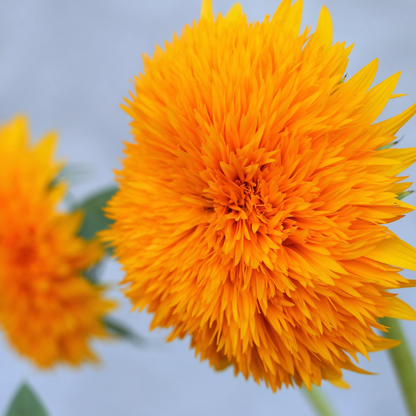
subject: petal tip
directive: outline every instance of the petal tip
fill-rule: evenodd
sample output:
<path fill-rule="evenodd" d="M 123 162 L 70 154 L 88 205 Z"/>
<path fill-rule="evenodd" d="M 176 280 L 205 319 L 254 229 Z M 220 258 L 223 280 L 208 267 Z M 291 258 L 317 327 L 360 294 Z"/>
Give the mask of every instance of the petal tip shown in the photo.
<path fill-rule="evenodd" d="M 206 20 L 207 19 L 213 18 L 213 11 L 212 4 L 212 0 L 202 0 L 201 9 L 200 19 L 202 20 L 202 19 Z"/>

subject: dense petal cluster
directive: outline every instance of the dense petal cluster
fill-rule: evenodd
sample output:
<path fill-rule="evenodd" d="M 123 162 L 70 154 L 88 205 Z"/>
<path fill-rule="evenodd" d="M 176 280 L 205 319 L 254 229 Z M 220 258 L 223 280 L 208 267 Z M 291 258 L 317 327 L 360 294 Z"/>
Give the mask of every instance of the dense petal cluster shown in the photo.
<path fill-rule="evenodd" d="M 307 28 L 300 32 L 302 1 L 283 0 L 272 18 L 267 17 L 262 23 L 248 24 L 239 4 L 233 7 L 225 17 L 212 15 L 210 0 L 203 2 L 201 18 L 162 49 L 158 47 L 152 59 L 144 56 L 144 73 L 135 78 L 135 90 L 124 109 L 131 115 L 134 143 L 126 143 L 126 157 L 118 174 L 120 189 L 109 205 L 108 214 L 116 221 L 104 238 L 111 242 L 125 271 L 126 294 L 137 308 L 154 314 L 152 327 L 171 328 L 170 339 L 189 335 L 197 354 L 218 369 L 231 365 L 245 376 L 264 381 L 274 390 L 284 385 L 321 384 L 322 378 L 343 387 L 342 369 L 365 372 L 354 365 L 350 357 L 398 345 L 375 334 L 374 328 L 386 330 L 376 319 L 385 316 L 415 320 L 415 312 L 387 290 L 413 285 L 398 273 L 403 268 L 416 270 L 416 251 L 388 230 L 386 224 L 400 218 L 414 208 L 396 197 L 410 186 L 397 175 L 416 160 L 416 149 L 384 148 L 394 140 L 396 132 L 416 111 L 415 105 L 390 120 L 374 123 L 393 93 L 400 74 L 396 74 L 370 89 L 378 68 L 376 59 L 347 81 L 344 76 L 351 47 L 332 42 L 332 24 L 328 10 L 323 8 L 314 34 Z"/>
<path fill-rule="evenodd" d="M 0 324 L 13 347 L 40 367 L 49 367 L 61 362 L 76 365 L 84 361 L 97 359 L 88 344 L 93 337 L 106 337 L 106 332 L 101 318 L 113 308 L 113 303 L 102 297 L 102 288 L 94 286 L 82 276 L 82 272 L 102 258 L 102 248 L 97 240 L 86 241 L 76 236 L 82 217 L 81 213 L 63 213 L 56 210 L 65 192 L 65 184 L 54 181 L 62 166 L 52 160 L 56 137 L 50 133 L 32 148 L 28 142 L 27 121 L 19 117 L 0 128 Z"/>

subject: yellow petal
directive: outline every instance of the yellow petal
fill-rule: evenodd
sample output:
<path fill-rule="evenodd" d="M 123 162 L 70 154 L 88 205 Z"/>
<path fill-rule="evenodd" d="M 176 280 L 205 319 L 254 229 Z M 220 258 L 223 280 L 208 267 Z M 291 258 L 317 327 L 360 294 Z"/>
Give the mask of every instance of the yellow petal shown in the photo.
<path fill-rule="evenodd" d="M 409 209 L 411 211 L 416 210 L 416 206 L 414 206 L 405 202 L 402 200 L 398 200 L 397 203 L 398 206 L 402 208 Z"/>
<path fill-rule="evenodd" d="M 214 17 L 213 14 L 212 1 L 210 0 L 202 0 L 201 11 L 200 19 L 203 20 L 203 19 L 208 20 L 206 19 L 211 19 Z"/>
<path fill-rule="evenodd" d="M 348 383 L 341 378 L 337 379 L 328 379 L 329 382 L 333 385 L 339 388 L 343 388 L 347 389 L 351 386 Z"/>
<path fill-rule="evenodd" d="M 303 5 L 303 1 L 299 0 L 291 7 L 291 0 L 288 1 L 284 0 L 279 6 L 274 15 L 272 19 L 272 23 L 279 26 L 279 31 L 281 30 L 291 34 L 291 35 L 295 37 L 299 36 L 299 34 L 301 23 Z"/>
<path fill-rule="evenodd" d="M 379 339 L 374 341 L 370 341 L 372 342 L 372 347 L 367 347 L 368 351 L 371 352 L 375 352 L 379 351 L 393 348 L 399 345 L 400 345 L 401 341 L 388 339 L 389 338 L 379 337 Z"/>
<path fill-rule="evenodd" d="M 416 271 L 416 249 L 398 238 L 389 238 L 379 243 L 375 249 L 369 253 L 367 253 L 365 257 L 386 264 L 392 265 L 398 267 Z"/>
<path fill-rule="evenodd" d="M 333 30 L 332 21 L 330 14 L 328 10 L 325 6 L 322 6 L 318 20 L 317 28 L 314 36 L 318 36 L 321 42 L 326 45 L 326 48 L 329 49 L 332 45 Z"/>
<path fill-rule="evenodd" d="M 399 287 L 401 288 L 416 287 L 416 280 L 409 280 L 406 282 L 400 282 L 400 286 Z"/>
<path fill-rule="evenodd" d="M 51 132 L 46 135 L 37 143 L 35 148 L 35 152 L 42 160 L 49 161 L 53 156 L 56 148 L 58 137 L 57 133 Z"/>
<path fill-rule="evenodd" d="M 347 81 L 345 83 L 346 86 L 357 94 L 366 93 L 370 87 L 376 75 L 377 70 L 378 66 L 378 59 L 375 59 L 368 64 L 353 76 Z"/>
<path fill-rule="evenodd" d="M 370 375 L 374 375 L 377 373 L 370 372 L 361 368 L 357 366 L 351 362 L 344 362 L 343 365 L 344 368 L 350 371 L 353 371 L 361 374 Z"/>
<path fill-rule="evenodd" d="M 385 174 L 389 175 L 394 176 L 401 172 L 413 164 L 416 160 L 416 148 L 409 148 L 401 149 L 394 148 L 383 151 L 383 157 L 390 158 L 400 162 L 400 165 L 396 165 L 392 166 L 389 170 L 385 171 Z"/>
<path fill-rule="evenodd" d="M 408 304 L 396 297 L 391 298 L 390 315 L 393 318 L 408 320 L 416 320 L 416 311 L 408 305 Z"/>
<path fill-rule="evenodd" d="M 279 5 L 274 14 L 271 21 L 273 23 L 280 23 L 281 21 L 285 21 L 289 12 L 291 5 L 291 1 L 293 0 L 283 0 Z"/>
<path fill-rule="evenodd" d="M 392 99 L 403 97 L 409 95 L 407 94 L 391 94 L 393 95 L 389 98 Z"/>
<path fill-rule="evenodd" d="M 9 151 L 14 152 L 22 150 L 27 147 L 29 134 L 28 131 L 28 122 L 25 116 L 20 115 L 15 117 L 12 121 L 5 126 L 0 129 L 0 137 L 7 134 L 13 137 L 13 140 L 2 140 L 2 148 L 5 153 Z"/>
<path fill-rule="evenodd" d="M 226 16 L 225 15 L 225 20 L 227 20 L 227 22 L 237 21 L 241 19 L 241 18 L 244 14 L 241 4 L 235 3 L 228 12 Z"/>
<path fill-rule="evenodd" d="M 386 105 L 392 94 L 396 86 L 400 76 L 400 71 L 399 73 L 394 74 L 374 87 L 367 93 L 366 97 L 363 102 L 363 105 L 357 113 L 358 114 L 371 114 L 370 120 L 373 121 L 378 117 Z"/>
<path fill-rule="evenodd" d="M 323 45 L 326 52 L 332 45 L 332 20 L 330 14 L 328 10 L 325 6 L 322 6 L 318 21 L 317 27 L 315 32 L 313 33 L 305 47 L 305 51 L 314 51 L 319 50 Z"/>
<path fill-rule="evenodd" d="M 394 136 L 401 127 L 409 120 L 413 117 L 416 112 L 416 103 L 401 113 L 391 118 L 381 122 L 380 122 L 373 125 L 380 127 L 379 135 L 383 136 Z"/>

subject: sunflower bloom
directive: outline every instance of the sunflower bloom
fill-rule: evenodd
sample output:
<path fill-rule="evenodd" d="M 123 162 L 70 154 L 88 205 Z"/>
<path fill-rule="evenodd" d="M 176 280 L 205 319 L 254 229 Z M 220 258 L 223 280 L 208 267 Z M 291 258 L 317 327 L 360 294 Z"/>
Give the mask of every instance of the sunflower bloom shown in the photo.
<path fill-rule="evenodd" d="M 213 16 L 210 1 L 203 1 L 201 19 L 154 53 L 153 59 L 144 55 L 144 73 L 135 78 L 135 91 L 124 108 L 132 119 L 133 143 L 127 143 L 122 171 L 117 172 L 120 189 L 108 206 L 108 215 L 116 221 L 103 238 L 112 244 L 125 272 L 126 294 L 136 308 L 154 313 L 151 327 L 171 328 L 170 340 L 190 335 L 195 352 L 218 370 L 232 364 L 234 370 L 276 389 L 284 385 L 320 385 L 323 378 L 340 387 L 347 386 L 342 377 L 343 369 L 366 373 L 349 358 L 392 347 L 398 344 L 377 335 L 373 329 L 387 330 L 376 321 L 383 316 L 415 320 L 416 312 L 387 290 L 413 285 L 399 274 L 402 268 L 416 270 L 416 250 L 393 234 L 386 225 L 414 209 L 396 197 L 410 186 L 397 175 L 416 160 L 416 149 L 381 149 L 394 140 L 397 131 L 416 111 L 415 105 L 392 119 L 374 123 L 394 92 L 399 73 L 369 89 L 377 71 L 377 59 L 346 81 L 344 76 L 351 47 L 332 41 L 332 22 L 327 8 L 322 8 L 315 33 L 308 28 L 300 32 L 302 2 L 283 1 L 271 19 L 267 16 L 263 23 L 248 24 L 240 6 L 235 4 L 226 16 Z"/>
<path fill-rule="evenodd" d="M 55 163 L 52 159 L 56 138 L 53 134 L 48 135 L 34 147 L 29 146 L 26 119 L 19 117 L 0 128 L 0 324 L 13 347 L 41 368 L 49 367 L 61 362 L 76 365 L 84 361 L 97 359 L 89 346 L 89 341 L 94 337 L 104 337 L 106 333 L 101 318 L 113 308 L 113 303 L 102 298 L 102 288 L 95 287 L 82 277 L 82 272 L 100 260 L 103 253 L 98 241 L 86 241 L 76 236 L 82 217 L 81 213 L 61 213 L 56 209 L 66 191 L 63 183 L 53 184 L 62 165 Z"/>

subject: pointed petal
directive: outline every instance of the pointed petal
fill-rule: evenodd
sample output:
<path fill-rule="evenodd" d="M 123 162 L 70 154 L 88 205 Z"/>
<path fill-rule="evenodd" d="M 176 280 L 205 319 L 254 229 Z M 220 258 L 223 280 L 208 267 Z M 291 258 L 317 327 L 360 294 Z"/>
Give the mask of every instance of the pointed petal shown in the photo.
<path fill-rule="evenodd" d="M 391 300 L 391 305 L 389 309 L 390 311 L 390 316 L 393 318 L 408 320 L 416 320 L 416 311 L 412 308 L 406 303 L 400 299 L 396 297 L 392 297 Z"/>
<path fill-rule="evenodd" d="M 279 30 L 283 30 L 285 33 L 290 34 L 294 37 L 298 37 L 299 35 L 301 24 L 303 5 L 303 0 L 299 0 L 287 10 L 285 16 L 279 23 Z"/>
<path fill-rule="evenodd" d="M 408 95 L 409 94 L 405 94 L 401 93 L 403 94 L 391 94 L 393 95 L 389 98 L 392 99 L 403 97 Z"/>
<path fill-rule="evenodd" d="M 351 362 L 344 362 L 343 364 L 343 368 L 347 369 L 347 370 L 356 372 L 361 374 L 370 375 L 374 375 L 377 373 L 370 372 L 361 368 L 357 366 Z"/>
<path fill-rule="evenodd" d="M 390 158 L 400 162 L 400 165 L 393 165 L 384 173 L 388 175 L 394 176 L 401 172 L 413 164 L 416 160 L 416 148 L 409 148 L 401 149 L 394 148 L 383 151 L 383 157 Z"/>
<path fill-rule="evenodd" d="M 394 74 L 385 80 L 378 84 L 369 91 L 366 96 L 362 103 L 363 104 L 357 114 L 369 114 L 372 123 L 380 114 L 386 105 L 392 94 L 396 86 L 400 76 L 400 71 L 399 73 Z"/>
<path fill-rule="evenodd" d="M 416 112 L 416 103 L 398 115 L 384 121 L 375 124 L 374 126 L 379 126 L 380 128 L 379 134 L 382 136 L 394 136 L 401 127 L 409 120 L 413 117 Z"/>
<path fill-rule="evenodd" d="M 237 21 L 241 19 L 241 18 L 244 14 L 241 4 L 235 3 L 228 12 L 225 17 L 225 20 L 229 21 Z"/>
<path fill-rule="evenodd" d="M 202 0 L 201 11 L 200 19 L 202 20 L 213 19 L 214 16 L 213 15 L 212 0 Z"/>
<path fill-rule="evenodd" d="M 393 348 L 399 345 L 400 345 L 401 341 L 388 339 L 389 338 L 379 337 L 379 339 L 375 341 L 371 341 L 372 343 L 372 347 L 367 347 L 369 353 L 370 352 L 375 352 L 379 351 Z"/>
<path fill-rule="evenodd" d="M 290 9 L 292 0 L 283 0 L 279 5 L 274 14 L 272 18 L 271 22 L 276 24 L 286 20 L 288 14 Z"/>
<path fill-rule="evenodd" d="M 379 243 L 375 249 L 369 253 L 366 254 L 365 257 L 383 263 L 410 270 L 416 271 L 416 249 L 398 238 L 389 238 Z"/>
<path fill-rule="evenodd" d="M 412 211 L 416 210 L 416 206 L 412 205 L 407 203 L 402 200 L 398 200 L 396 205 L 402 208 L 408 209 L 408 210 Z"/>
<path fill-rule="evenodd" d="M 45 163 L 51 160 L 54 154 L 56 148 L 58 137 L 57 133 L 53 133 L 51 132 L 43 137 L 40 141 L 36 144 L 35 151 L 38 156 L 45 161 Z"/>
<path fill-rule="evenodd" d="M 328 10 L 325 6 L 322 6 L 318 21 L 317 27 L 315 32 L 311 36 L 309 40 L 305 46 L 304 51 L 310 53 L 315 53 L 323 46 L 325 51 L 331 48 L 332 44 L 332 22 L 331 17 Z"/>
<path fill-rule="evenodd" d="M 322 6 L 318 20 L 317 28 L 315 32 L 314 36 L 318 36 L 321 42 L 326 45 L 326 48 L 329 49 L 332 45 L 333 31 L 332 20 L 328 9 L 324 6 Z"/>
<path fill-rule="evenodd" d="M 11 136 L 15 139 L 11 140 L 6 140 L 2 141 L 2 147 L 4 152 L 10 151 L 13 152 L 19 151 L 27 147 L 29 134 L 28 131 L 28 121 L 26 117 L 20 115 L 15 117 L 12 121 L 0 129 L 0 139 L 3 134 L 10 134 L 6 132 L 9 131 Z"/>
<path fill-rule="evenodd" d="M 333 385 L 339 388 L 344 388 L 346 389 L 350 388 L 350 385 L 345 381 L 341 378 L 337 379 L 330 379 L 326 380 L 328 381 Z"/>
<path fill-rule="evenodd" d="M 375 59 L 368 64 L 353 76 L 349 80 L 344 83 L 351 90 L 355 91 L 355 94 L 366 93 L 370 87 L 376 75 L 377 70 L 378 66 L 378 59 Z"/>
<path fill-rule="evenodd" d="M 406 282 L 400 282 L 400 284 L 399 288 L 405 288 L 412 287 L 416 287 L 416 280 L 409 280 Z"/>

